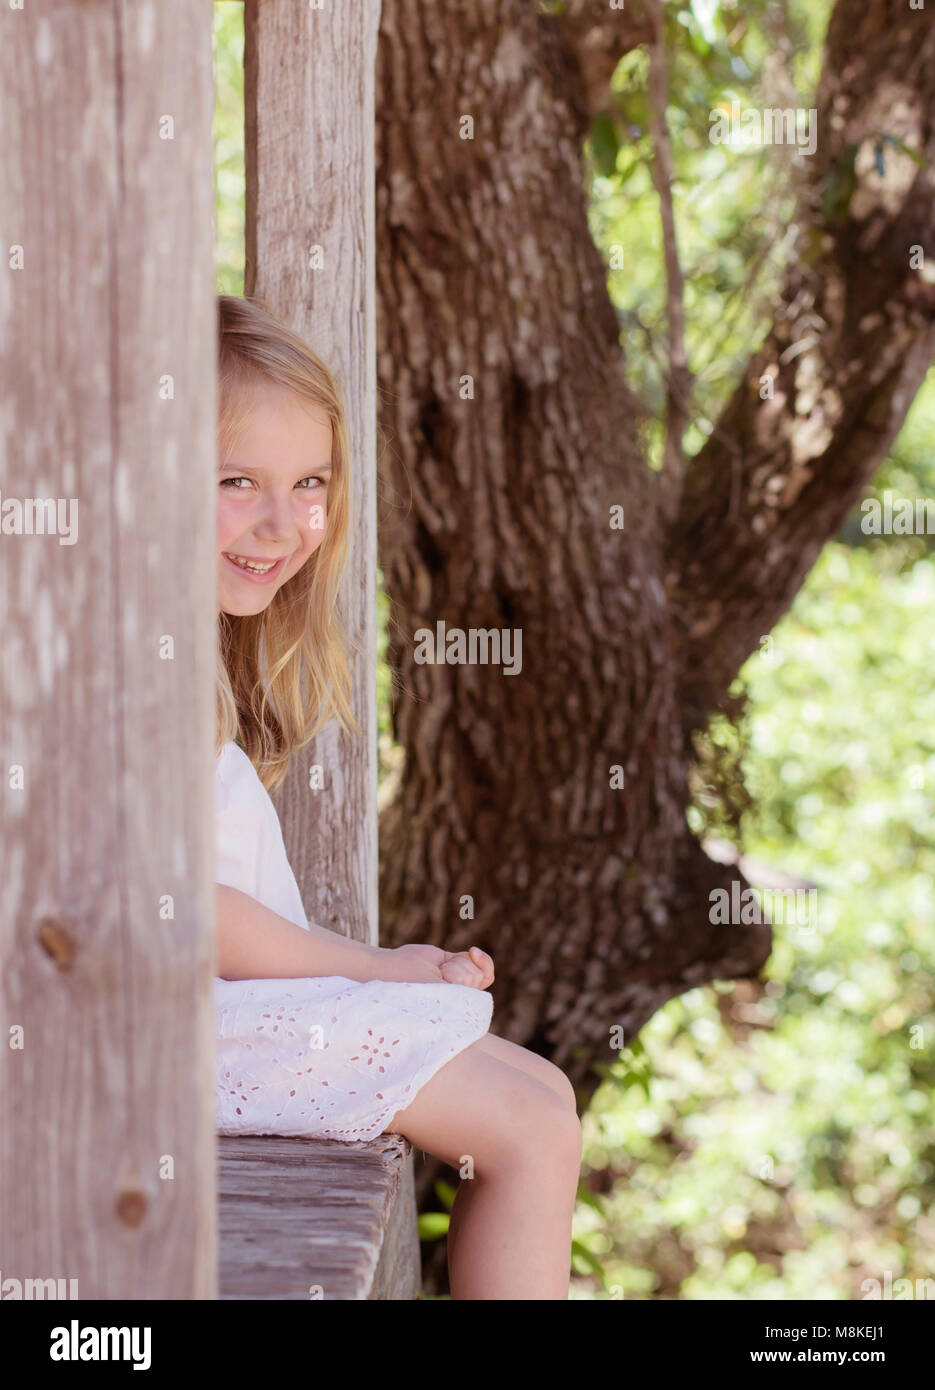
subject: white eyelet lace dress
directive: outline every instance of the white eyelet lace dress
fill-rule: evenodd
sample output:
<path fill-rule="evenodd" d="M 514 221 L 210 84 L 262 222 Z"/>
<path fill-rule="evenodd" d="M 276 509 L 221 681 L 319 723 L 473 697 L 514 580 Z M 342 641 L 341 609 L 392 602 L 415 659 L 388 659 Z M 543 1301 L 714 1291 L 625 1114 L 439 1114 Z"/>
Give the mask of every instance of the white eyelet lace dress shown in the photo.
<path fill-rule="evenodd" d="M 216 1018 L 216 1122 L 218 1133 L 324 1137 L 349 1141 L 373 1139 L 447 1061 L 489 1031 L 493 1005 L 490 992 L 459 985 L 359 981 L 333 976 L 327 977 L 238 981 L 215 980 Z M 226 742 L 217 758 L 215 785 L 216 833 L 216 881 L 238 889 L 308 931 L 309 927 L 297 884 L 289 863 L 275 806 L 246 753 L 235 743 Z"/>

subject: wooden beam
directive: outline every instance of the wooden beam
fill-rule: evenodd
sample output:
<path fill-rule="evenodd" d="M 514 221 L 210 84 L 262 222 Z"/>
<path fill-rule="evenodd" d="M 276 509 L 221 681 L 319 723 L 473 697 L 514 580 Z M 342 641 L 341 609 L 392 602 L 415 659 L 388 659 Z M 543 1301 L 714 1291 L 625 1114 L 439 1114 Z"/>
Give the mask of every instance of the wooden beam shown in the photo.
<path fill-rule="evenodd" d="M 410 1145 L 400 1135 L 383 1135 L 367 1143 L 264 1136 L 221 1137 L 219 1147 L 221 1299 L 264 1300 L 415 1300 L 421 1284 Z"/>
<path fill-rule="evenodd" d="M 180 0 L 136 6 L 63 1 L 0 11 L 0 253 L 0 474 L 3 526 L 0 532 L 0 883 L 0 1036 L 0 1261 L 3 1278 L 75 1278 L 80 1299 L 185 1299 L 216 1297 L 216 1144 L 213 1119 L 213 795 L 215 598 L 216 346 L 213 251 L 212 11 Z M 53 534 L 11 534 L 19 501 L 50 498 Z"/>
<path fill-rule="evenodd" d="M 331 721 L 303 757 L 295 759 L 287 780 L 275 795 L 287 850 L 311 919 L 358 938 L 377 942 L 376 674 L 376 374 L 374 314 L 374 64 L 380 12 L 380 0 L 363 0 L 316 9 L 287 0 L 247 0 L 245 15 L 246 230 L 245 294 L 255 295 L 315 347 L 335 373 L 346 405 L 352 453 L 352 549 L 343 599 L 347 625 L 358 650 L 352 661 L 353 709 L 364 736 L 346 737 Z M 309 768 L 316 763 L 324 769 L 325 791 L 309 790 Z"/>

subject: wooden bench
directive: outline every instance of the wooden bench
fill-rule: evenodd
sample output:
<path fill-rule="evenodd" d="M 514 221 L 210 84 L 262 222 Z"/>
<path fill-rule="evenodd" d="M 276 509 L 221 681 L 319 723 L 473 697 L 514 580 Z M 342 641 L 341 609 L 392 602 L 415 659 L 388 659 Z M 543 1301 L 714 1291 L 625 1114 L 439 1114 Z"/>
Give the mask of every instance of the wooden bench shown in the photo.
<path fill-rule="evenodd" d="M 219 1278 L 221 1299 L 414 1299 L 421 1289 L 411 1146 L 400 1136 L 382 1136 L 372 1142 L 348 1143 L 333 1141 L 244 1136 L 219 1138 Z"/>

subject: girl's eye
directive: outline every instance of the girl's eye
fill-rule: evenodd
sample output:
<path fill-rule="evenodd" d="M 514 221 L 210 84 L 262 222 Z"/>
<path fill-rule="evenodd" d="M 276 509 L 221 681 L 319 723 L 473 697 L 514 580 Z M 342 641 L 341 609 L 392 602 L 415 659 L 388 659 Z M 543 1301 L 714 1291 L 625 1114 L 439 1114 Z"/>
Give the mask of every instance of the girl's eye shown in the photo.
<path fill-rule="evenodd" d="M 302 480 L 295 486 L 301 486 L 306 483 L 312 484 L 311 488 L 303 488 L 303 490 L 313 490 L 317 487 L 323 487 L 327 486 L 326 481 L 317 475 L 312 475 Z M 234 484 L 245 483 L 250 484 L 251 480 L 245 477 L 234 477 L 221 480 L 221 487 L 229 487 Z M 238 487 L 233 490 L 243 490 Z"/>

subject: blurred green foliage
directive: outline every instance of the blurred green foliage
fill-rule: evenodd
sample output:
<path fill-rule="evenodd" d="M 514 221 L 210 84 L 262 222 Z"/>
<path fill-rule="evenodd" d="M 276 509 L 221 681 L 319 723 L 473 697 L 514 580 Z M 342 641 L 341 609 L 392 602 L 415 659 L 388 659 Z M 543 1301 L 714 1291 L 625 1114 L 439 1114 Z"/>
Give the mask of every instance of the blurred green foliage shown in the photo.
<path fill-rule="evenodd" d="M 214 56 L 215 102 L 214 128 L 216 284 L 218 293 L 241 296 L 244 291 L 244 237 L 245 215 L 244 118 L 243 58 L 244 50 L 244 5 L 230 0 L 218 0 L 214 8 Z"/>
<path fill-rule="evenodd" d="M 672 192 L 679 256 L 685 280 L 686 349 L 695 384 L 685 447 L 694 455 L 711 431 L 718 409 L 771 323 L 771 308 L 793 237 L 795 204 L 790 185 L 790 148 L 776 145 L 738 147 L 709 143 L 712 113 L 732 106 L 809 108 L 820 69 L 820 45 L 830 7 L 828 0 L 793 0 L 779 8 L 772 0 L 718 4 L 716 0 L 696 0 L 689 6 L 666 5 L 669 82 L 668 122 L 674 174 Z M 653 154 L 648 90 L 649 57 L 644 47 L 625 55 L 617 69 L 608 106 L 595 123 L 588 151 L 592 164 L 590 219 L 592 233 L 611 267 L 607 283 L 619 314 L 628 382 L 652 412 L 646 443 L 651 466 L 660 465 L 666 385 L 666 290 L 658 200 L 650 173 Z"/>
<path fill-rule="evenodd" d="M 585 1118 L 586 1145 L 573 1251 L 572 1298 L 861 1299 L 863 1279 L 935 1277 L 935 969 L 930 941 L 935 905 L 935 630 L 935 561 L 932 536 L 867 536 L 858 509 L 826 547 L 791 609 L 739 676 L 750 702 L 742 765 L 755 801 L 743 824 L 746 854 L 819 886 L 818 930 L 779 925 L 764 978 L 694 990 L 659 1010 L 627 1051 L 595 1068 L 604 1079 Z M 675 163 L 675 208 L 686 289 L 687 343 L 697 386 L 687 448 L 697 451 L 751 351 L 761 339 L 790 242 L 794 205 L 781 152 L 709 145 L 709 113 L 724 101 L 754 105 L 811 104 L 829 0 L 790 0 L 785 6 L 696 0 L 667 10 L 672 65 L 668 115 Z M 656 195 L 651 182 L 645 53 L 626 56 L 616 73 L 613 102 L 596 123 L 590 144 L 592 232 L 609 259 L 609 287 L 619 313 L 629 379 L 654 416 L 646 442 L 653 463 L 664 396 L 665 293 Z M 218 289 L 243 292 L 242 4 L 215 6 Z M 932 496 L 935 373 L 931 373 L 874 484 L 872 495 Z M 389 602 L 380 584 L 378 680 L 381 790 L 400 763 L 389 721 L 390 672 L 384 663 Z M 454 1192 L 437 1189 L 443 1210 L 422 1217 L 423 1239 L 443 1236 Z M 699 803 L 690 812 L 699 834 L 718 828 L 709 808 Z M 727 746 L 739 733 L 723 722 L 708 737 Z"/>
<path fill-rule="evenodd" d="M 759 982 L 726 982 L 671 1000 L 642 1031 L 643 1058 L 637 1072 L 630 1053 L 600 1070 L 607 1076 L 585 1117 L 586 1149 L 575 1231 L 572 1298 L 861 1300 L 866 1279 L 935 1277 L 935 977 L 931 927 L 935 914 L 934 536 L 866 536 L 858 508 L 827 547 L 788 614 L 739 674 L 750 703 L 743 732 L 716 720 L 708 743 L 737 751 L 754 804 L 741 823 L 749 857 L 818 885 L 819 929 L 774 926 L 774 950 Z M 801 107 L 811 106 L 828 4 L 790 4 L 778 31 L 775 6 L 708 3 L 667 11 L 672 59 L 668 118 L 673 147 L 677 233 L 686 280 L 687 346 L 696 381 L 696 422 L 685 443 L 695 453 L 764 331 L 794 223 L 787 173 L 774 151 L 707 145 L 708 114 L 722 101 L 777 106 L 776 91 L 795 90 Z M 665 290 L 657 198 L 650 179 L 646 55 L 635 52 L 617 68 L 614 102 L 592 141 L 591 228 L 613 268 L 607 281 L 619 314 L 631 385 L 655 412 L 649 446 L 658 452 L 664 389 Z M 934 496 L 935 372 L 931 372 L 868 495 Z M 699 834 L 722 829 L 709 807 L 698 803 L 690 815 Z"/>
<path fill-rule="evenodd" d="M 625 1057 L 613 1066 L 585 1119 L 585 1163 L 575 1236 L 592 1261 L 576 1255 L 573 1297 L 861 1299 L 863 1279 L 935 1277 L 935 967 L 931 926 L 935 916 L 935 662 L 935 563 L 834 542 L 828 545 L 766 652 L 751 656 L 742 674 L 751 694 L 751 750 L 744 765 L 756 802 L 745 828 L 745 850 L 756 859 L 818 885 L 819 927 L 774 926 L 774 949 L 760 983 L 740 982 L 691 991 L 660 1010 L 640 1034 L 650 1072 L 649 1095 L 623 1086 L 631 1069 Z M 935 425 L 934 380 L 915 410 Z"/>

